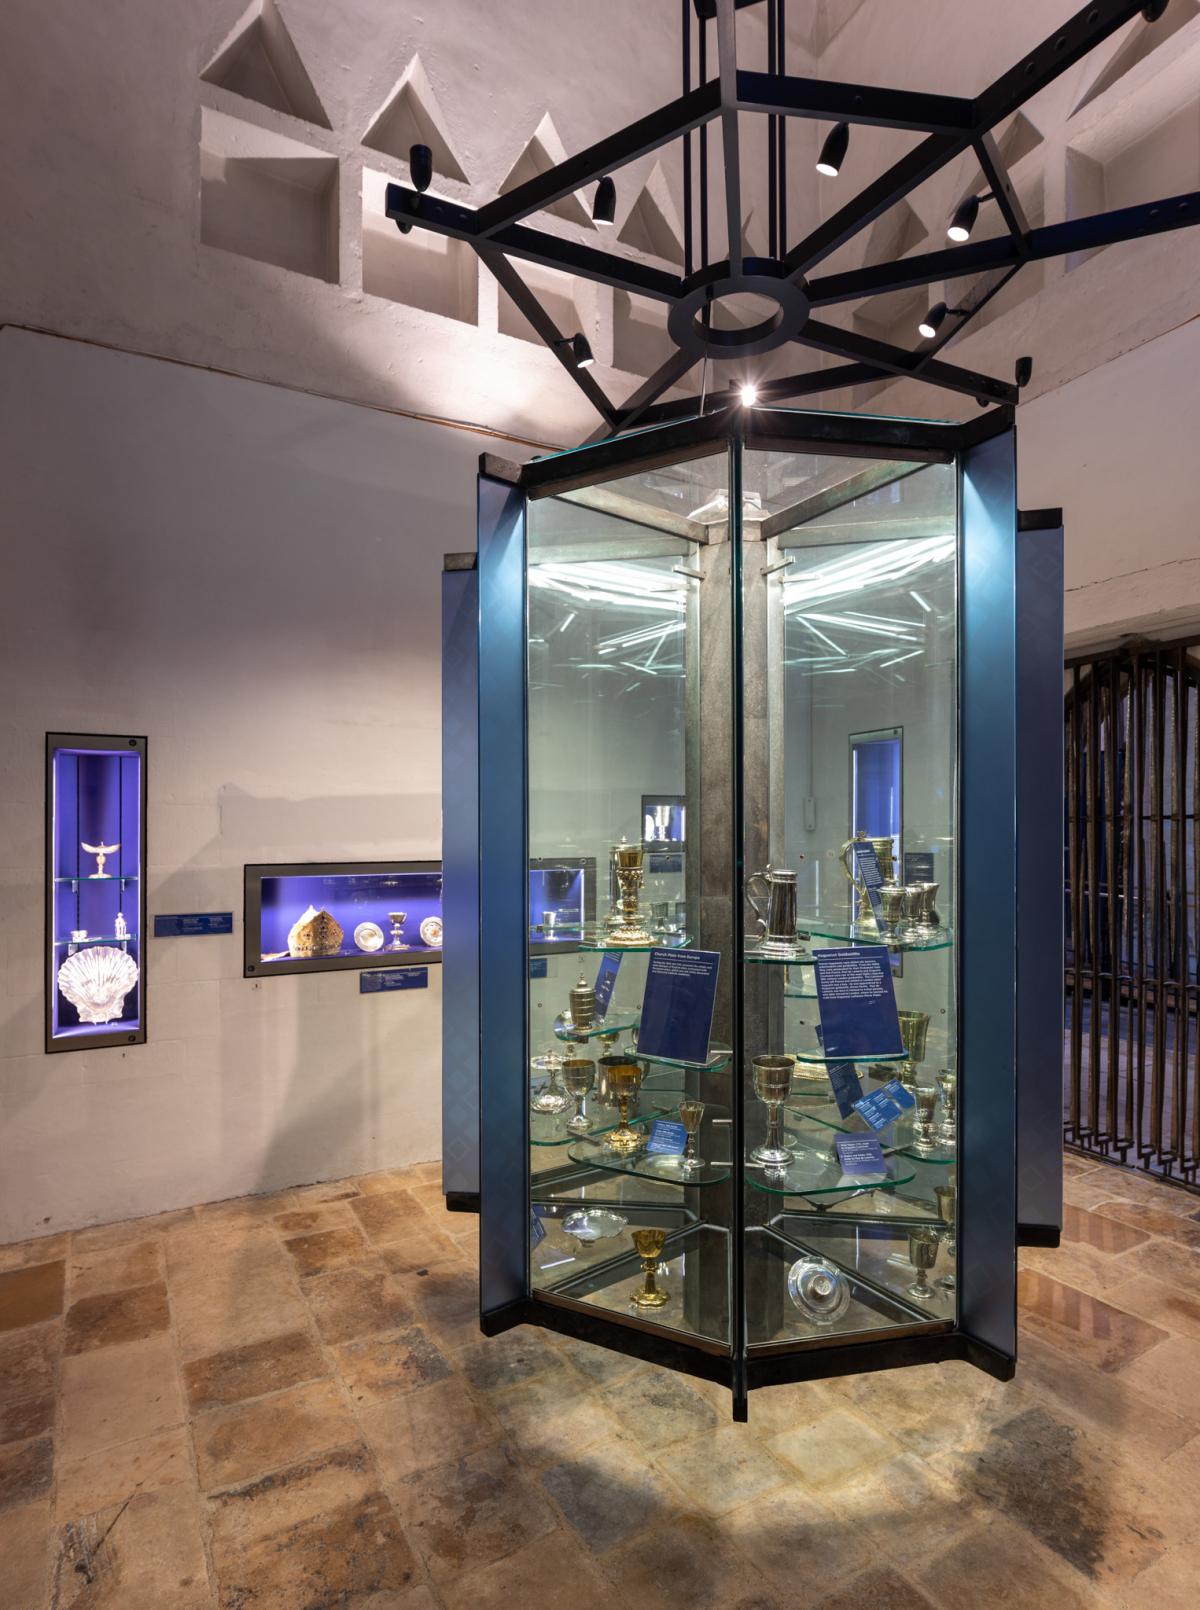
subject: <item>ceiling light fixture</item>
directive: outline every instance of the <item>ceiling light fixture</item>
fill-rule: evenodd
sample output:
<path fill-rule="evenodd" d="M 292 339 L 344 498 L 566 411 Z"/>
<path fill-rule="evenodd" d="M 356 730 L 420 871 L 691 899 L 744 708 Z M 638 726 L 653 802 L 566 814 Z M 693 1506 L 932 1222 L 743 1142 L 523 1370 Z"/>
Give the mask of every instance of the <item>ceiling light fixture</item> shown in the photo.
<path fill-rule="evenodd" d="M 616 190 L 614 180 L 606 175 L 599 180 L 593 202 L 592 219 L 594 224 L 602 226 L 610 226 L 614 224 L 616 200 Z"/>
<path fill-rule="evenodd" d="M 745 382 L 740 389 L 740 402 L 743 407 L 754 407 L 758 400 L 758 387 L 752 382 Z"/>
<path fill-rule="evenodd" d="M 433 159 L 431 147 L 420 143 L 410 146 L 409 161 L 410 173 L 415 190 L 422 193 L 428 190 L 433 178 Z"/>
<path fill-rule="evenodd" d="M 972 310 L 967 308 L 957 307 L 951 308 L 943 301 L 939 301 L 930 307 L 918 326 L 920 335 L 927 339 L 932 339 L 937 335 L 947 316 L 967 317 Z"/>
<path fill-rule="evenodd" d="M 947 229 L 947 237 L 957 243 L 963 243 L 969 239 L 977 219 L 981 201 L 990 197 L 971 194 L 959 204 Z"/>
<path fill-rule="evenodd" d="M 847 153 L 850 131 L 848 123 L 842 122 L 834 126 L 823 143 L 816 165 L 816 170 L 823 175 L 837 178 Z"/>
<path fill-rule="evenodd" d="M 595 359 L 590 345 L 583 333 L 576 333 L 570 341 L 575 368 L 583 369 L 593 366 Z"/>

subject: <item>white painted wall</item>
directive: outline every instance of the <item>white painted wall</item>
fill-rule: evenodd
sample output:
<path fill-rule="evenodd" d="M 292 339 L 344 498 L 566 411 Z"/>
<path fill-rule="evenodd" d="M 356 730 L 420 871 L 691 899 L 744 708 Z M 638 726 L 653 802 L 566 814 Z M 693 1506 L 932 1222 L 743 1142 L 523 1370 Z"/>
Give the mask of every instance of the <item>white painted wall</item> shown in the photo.
<path fill-rule="evenodd" d="M 360 997 L 356 973 L 246 981 L 241 975 L 243 862 L 440 856 L 440 576 L 443 552 L 474 547 L 474 461 L 489 439 L 175 365 L 10 330 L 0 333 L 0 521 L 4 550 L 3 714 L 0 747 L 0 1134 L 0 1241 L 432 1157 L 439 1153 L 440 967 L 431 967 L 429 990 Z M 149 1042 L 132 1048 L 43 1054 L 42 907 L 44 734 L 48 730 L 127 732 L 149 735 L 148 913 L 233 909 L 233 937 L 147 941 Z"/>

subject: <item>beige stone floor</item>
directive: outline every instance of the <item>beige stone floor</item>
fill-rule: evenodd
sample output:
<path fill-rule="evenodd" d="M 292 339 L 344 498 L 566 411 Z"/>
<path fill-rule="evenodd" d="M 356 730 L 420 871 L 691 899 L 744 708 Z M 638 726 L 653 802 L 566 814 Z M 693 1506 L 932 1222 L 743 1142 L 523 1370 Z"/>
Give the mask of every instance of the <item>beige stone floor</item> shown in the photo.
<path fill-rule="evenodd" d="M 691 1610 L 971 1610 L 971 1606 L 1191 1610 L 1200 1580 L 1200 1199 L 1111 1167 L 1069 1160 L 1067 1237 L 1061 1249 L 1023 1254 L 1021 1359 L 1016 1382 L 1003 1386 L 964 1365 L 929 1367 L 755 1393 L 748 1427 L 730 1423 L 727 1394 L 599 1350 L 526 1330 L 485 1342 L 477 1334 L 474 1219 L 444 1213 L 434 1165 L 217 1205 L 0 1248 L 0 1610 L 490 1610 L 566 1610 L 675 1605 Z"/>

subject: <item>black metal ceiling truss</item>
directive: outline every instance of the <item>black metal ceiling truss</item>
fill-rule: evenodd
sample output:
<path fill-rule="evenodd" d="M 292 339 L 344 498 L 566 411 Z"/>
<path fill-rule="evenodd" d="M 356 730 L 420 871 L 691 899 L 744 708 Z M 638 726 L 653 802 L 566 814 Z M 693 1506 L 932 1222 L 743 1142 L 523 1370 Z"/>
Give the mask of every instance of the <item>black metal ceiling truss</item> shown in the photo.
<path fill-rule="evenodd" d="M 777 402 L 900 375 L 973 397 L 982 405 L 1015 403 L 1018 386 L 938 359 L 938 353 L 1025 264 L 1200 223 L 1200 191 L 1047 226 L 1030 227 L 991 131 L 1140 12 L 1151 23 L 1166 11 L 1164 0 L 1094 0 L 974 99 L 796 77 L 786 74 L 786 0 L 682 0 L 683 92 L 678 98 L 475 210 L 400 184 L 387 185 L 386 213 L 405 234 L 415 227 L 469 242 L 603 418 L 595 438 L 696 413 L 697 401 L 659 402 L 700 360 L 748 358 L 790 343 L 846 362 L 758 384 L 759 400 Z M 528 225 L 530 216 L 677 139 L 684 143 L 684 274 L 678 274 Z M 613 404 L 572 349 L 573 332 L 560 330 L 516 270 L 513 259 L 544 266 L 666 304 L 675 353 L 621 405 Z M 818 226 L 788 247 L 785 120 L 792 117 L 918 131 L 927 137 Z M 824 260 L 949 163 L 973 151 L 981 172 L 977 198 L 994 203 L 1004 234 L 825 276 L 815 273 Z M 917 350 L 907 349 L 824 322 L 817 309 L 956 279 L 973 281 L 965 300 Z M 768 257 L 744 253 L 738 117 L 749 112 L 768 118 Z M 736 10 L 767 4 L 768 72 L 737 68 Z M 709 261 L 708 139 L 712 123 L 721 142 L 726 258 Z M 751 328 L 719 328 L 710 310 L 722 298 L 751 291 L 775 304 L 773 315 Z M 730 406 L 739 394 L 733 388 L 708 394 L 706 408 Z M 693 9 L 697 18 L 699 86 L 691 86 Z M 710 23 L 715 39 L 717 75 L 709 77 Z M 698 196 L 693 204 L 692 172 L 698 172 Z"/>

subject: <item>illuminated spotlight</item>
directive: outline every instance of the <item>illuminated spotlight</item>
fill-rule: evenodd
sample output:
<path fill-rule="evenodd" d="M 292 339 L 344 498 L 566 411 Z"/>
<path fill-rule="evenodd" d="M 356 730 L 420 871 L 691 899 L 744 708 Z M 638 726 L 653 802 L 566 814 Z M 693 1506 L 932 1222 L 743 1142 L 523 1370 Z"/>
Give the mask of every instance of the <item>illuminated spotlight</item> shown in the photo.
<path fill-rule="evenodd" d="M 586 337 L 581 333 L 576 333 L 571 341 L 572 356 L 576 369 L 583 369 L 591 367 L 594 363 L 594 356 Z"/>
<path fill-rule="evenodd" d="M 816 164 L 817 171 L 823 175 L 831 177 L 838 176 L 847 151 L 850 131 L 848 122 L 837 123 L 826 137 Z"/>
<path fill-rule="evenodd" d="M 599 181 L 593 203 L 592 212 L 593 223 L 597 225 L 610 226 L 614 223 L 616 200 L 615 184 L 611 176 L 604 176 Z"/>
<path fill-rule="evenodd" d="M 752 382 L 745 382 L 740 389 L 740 401 L 742 406 L 747 408 L 755 406 L 758 400 L 758 387 Z"/>
<path fill-rule="evenodd" d="M 959 204 L 947 229 L 947 235 L 950 240 L 960 243 L 965 242 L 969 239 L 977 219 L 981 197 L 972 194 Z"/>
<path fill-rule="evenodd" d="M 920 335 L 928 340 L 936 336 L 949 311 L 947 305 L 944 301 L 939 301 L 930 307 L 918 326 Z"/>

